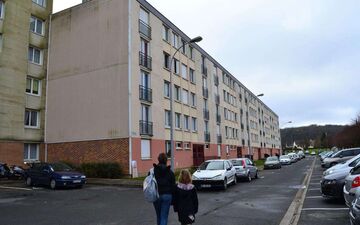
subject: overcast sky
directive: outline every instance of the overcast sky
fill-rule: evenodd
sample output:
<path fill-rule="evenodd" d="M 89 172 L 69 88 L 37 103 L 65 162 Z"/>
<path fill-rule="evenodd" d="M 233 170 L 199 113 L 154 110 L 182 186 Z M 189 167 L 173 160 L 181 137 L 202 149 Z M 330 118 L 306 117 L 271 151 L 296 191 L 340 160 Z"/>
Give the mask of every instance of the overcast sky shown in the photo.
<path fill-rule="evenodd" d="M 294 123 L 286 126 L 298 126 L 314 124 L 348 124 L 360 111 L 360 1 L 356 0 L 341 1 L 335 0 L 303 0 L 299 1 L 291 0 L 149 0 L 149 2 L 190 37 L 201 35 L 204 39 L 199 45 L 211 55 L 255 94 L 264 93 L 263 101 L 280 116 L 280 125 L 290 120 Z M 58 11 L 81 2 L 81 0 L 54 0 L 54 12 Z"/>

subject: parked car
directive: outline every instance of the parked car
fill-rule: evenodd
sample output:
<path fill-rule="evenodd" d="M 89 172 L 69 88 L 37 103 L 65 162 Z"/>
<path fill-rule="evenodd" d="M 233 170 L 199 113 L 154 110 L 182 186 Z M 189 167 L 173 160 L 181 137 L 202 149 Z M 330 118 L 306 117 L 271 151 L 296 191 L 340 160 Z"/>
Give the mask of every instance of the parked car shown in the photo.
<path fill-rule="evenodd" d="M 358 165 L 352 169 L 345 179 L 345 183 L 344 186 L 343 191 L 345 202 L 347 206 L 351 207 L 352 202 L 358 197 L 360 196 L 360 166 Z"/>
<path fill-rule="evenodd" d="M 278 157 L 274 156 L 270 157 L 268 157 L 265 162 L 264 165 L 264 169 L 276 168 L 280 169 L 281 168 L 281 164 Z"/>
<path fill-rule="evenodd" d="M 321 162 L 326 158 L 329 157 L 331 157 L 332 153 L 333 154 L 335 153 L 332 151 L 327 151 L 325 152 L 323 153 L 325 154 L 321 154 L 319 155 Z"/>
<path fill-rule="evenodd" d="M 232 183 L 235 184 L 237 183 L 236 172 L 235 168 L 229 160 L 222 160 L 208 160 L 202 163 L 199 167 L 197 171 L 192 175 L 193 183 L 197 189 L 219 187 L 225 190 L 227 189 L 228 185 Z"/>
<path fill-rule="evenodd" d="M 255 178 L 256 180 L 258 177 L 258 169 L 256 166 L 250 159 L 246 158 L 238 158 L 234 159 L 230 159 L 230 160 L 234 167 L 236 171 L 236 178 L 241 179 L 239 178 L 245 179 L 250 182 L 251 180 Z"/>
<path fill-rule="evenodd" d="M 296 153 L 292 153 L 294 152 L 286 154 L 290 157 L 292 163 L 294 163 L 298 161 L 298 157 L 297 157 Z"/>
<path fill-rule="evenodd" d="M 310 155 L 316 155 L 316 152 L 315 151 L 311 151 Z"/>
<path fill-rule="evenodd" d="M 333 173 L 323 176 L 323 177 L 321 181 L 321 192 L 324 197 L 329 198 L 336 198 L 341 199 L 344 197 L 343 194 L 343 188 L 345 183 L 345 179 L 350 172 L 352 168 L 353 167 L 347 166 L 335 170 Z M 360 162 L 357 162 L 356 166 L 358 166 Z"/>
<path fill-rule="evenodd" d="M 305 158 L 305 155 L 303 151 L 298 151 L 297 155 L 302 159 Z"/>
<path fill-rule="evenodd" d="M 6 178 L 8 177 L 10 173 L 10 169 L 7 165 L 6 163 L 0 163 L 0 178 Z"/>
<path fill-rule="evenodd" d="M 29 169 L 25 171 L 25 181 L 26 185 L 30 186 L 35 185 L 44 185 L 48 186 L 52 189 L 56 189 L 58 187 L 82 187 L 86 182 L 86 176 L 83 174 L 75 171 L 69 166 L 63 163 L 36 163 L 31 165 Z"/>
<path fill-rule="evenodd" d="M 322 167 L 327 168 L 331 167 L 339 163 L 344 162 L 350 159 L 359 154 L 360 154 L 360 148 L 353 148 L 349 149 L 344 149 L 337 152 L 329 157 L 325 158 L 323 162 L 321 164 Z"/>
<path fill-rule="evenodd" d="M 352 225 L 360 225 L 360 196 L 359 198 L 358 196 L 352 204 L 349 211 L 350 223 Z"/>
<path fill-rule="evenodd" d="M 290 165 L 292 163 L 291 160 L 290 156 L 286 155 L 281 155 L 280 158 L 280 163 L 283 165 Z"/>
<path fill-rule="evenodd" d="M 13 165 L 9 167 L 8 165 L 4 163 L 0 163 L 0 178 L 15 179 L 22 179 L 24 175 L 24 170 L 23 168 L 19 166 Z"/>
<path fill-rule="evenodd" d="M 360 154 L 356 156 L 345 162 L 337 164 L 329 168 L 323 172 L 323 176 L 326 176 L 333 173 L 337 172 L 339 170 L 347 168 L 349 171 L 356 166 L 357 166 L 358 163 L 360 163 Z"/>
<path fill-rule="evenodd" d="M 306 155 L 310 154 L 309 150 L 305 150 L 305 154 L 308 154 Z"/>

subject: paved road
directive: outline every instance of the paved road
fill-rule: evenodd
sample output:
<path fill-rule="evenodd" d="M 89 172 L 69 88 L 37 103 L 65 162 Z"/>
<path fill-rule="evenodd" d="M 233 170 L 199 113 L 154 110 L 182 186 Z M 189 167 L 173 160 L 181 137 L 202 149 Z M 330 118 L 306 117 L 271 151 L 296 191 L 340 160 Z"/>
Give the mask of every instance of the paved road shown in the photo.
<path fill-rule="evenodd" d="M 155 224 L 155 217 L 152 205 L 144 201 L 142 191 L 138 189 L 96 186 L 87 186 L 82 189 L 62 190 L 53 191 L 46 189 L 24 190 L 4 189 L 0 187 L 0 225 L 51 225 L 73 225 L 150 225 Z M 226 191 L 203 191 L 199 192 L 200 209 L 197 218 L 197 224 L 216 225 L 233 225 L 237 224 L 246 225 L 278 225 L 283 217 L 292 201 L 313 161 L 313 158 L 307 158 L 297 163 L 278 170 L 268 170 L 260 173 L 261 178 L 250 183 L 243 182 L 231 187 Z M 176 215 L 171 211 L 169 225 L 178 224 Z"/>
<path fill-rule="evenodd" d="M 320 182 L 324 169 L 322 169 L 319 158 L 317 158 L 315 166 L 306 195 L 303 207 L 298 225 L 309 225 L 313 224 L 320 225 L 346 225 L 350 224 L 349 219 L 348 212 L 348 208 L 343 201 L 335 200 L 324 199 L 321 195 L 320 188 Z"/>

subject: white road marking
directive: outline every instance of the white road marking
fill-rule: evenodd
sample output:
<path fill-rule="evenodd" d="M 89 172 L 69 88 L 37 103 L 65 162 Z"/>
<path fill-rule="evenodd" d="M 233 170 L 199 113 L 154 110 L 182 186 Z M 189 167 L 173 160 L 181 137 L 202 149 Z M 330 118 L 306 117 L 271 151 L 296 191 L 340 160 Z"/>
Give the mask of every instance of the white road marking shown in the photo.
<path fill-rule="evenodd" d="M 323 198 L 322 196 L 307 196 L 306 198 L 308 199 L 312 199 Z"/>
<path fill-rule="evenodd" d="M 313 182 L 308 184 L 313 185 L 320 185 L 320 182 L 314 182 L 316 183 Z"/>
<path fill-rule="evenodd" d="M 320 191 L 320 188 L 310 188 L 306 190 L 311 191 L 317 190 Z"/>
<path fill-rule="evenodd" d="M 1 189 L 8 189 L 19 190 L 23 190 L 30 191 L 33 189 L 26 188 L 14 187 L 4 186 L 0 186 Z"/>
<path fill-rule="evenodd" d="M 348 208 L 303 208 L 302 211 L 344 211 L 344 210 L 348 211 L 350 209 Z"/>

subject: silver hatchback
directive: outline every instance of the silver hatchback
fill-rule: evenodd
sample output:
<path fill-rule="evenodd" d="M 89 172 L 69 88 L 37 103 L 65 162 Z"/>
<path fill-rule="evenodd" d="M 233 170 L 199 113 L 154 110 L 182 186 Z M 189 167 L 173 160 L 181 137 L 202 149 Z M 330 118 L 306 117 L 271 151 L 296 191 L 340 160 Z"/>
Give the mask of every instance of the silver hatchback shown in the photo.
<path fill-rule="evenodd" d="M 245 179 L 250 182 L 253 178 L 257 179 L 258 177 L 258 169 L 255 165 L 250 159 L 246 158 L 237 158 L 235 159 L 230 159 L 230 160 L 235 168 L 236 172 L 236 177 Z"/>
<path fill-rule="evenodd" d="M 358 164 L 357 166 L 352 169 L 351 170 L 349 174 L 345 179 L 345 184 L 343 188 L 343 190 L 345 202 L 347 206 L 351 207 L 351 205 L 355 199 L 360 197 L 360 165 Z"/>

